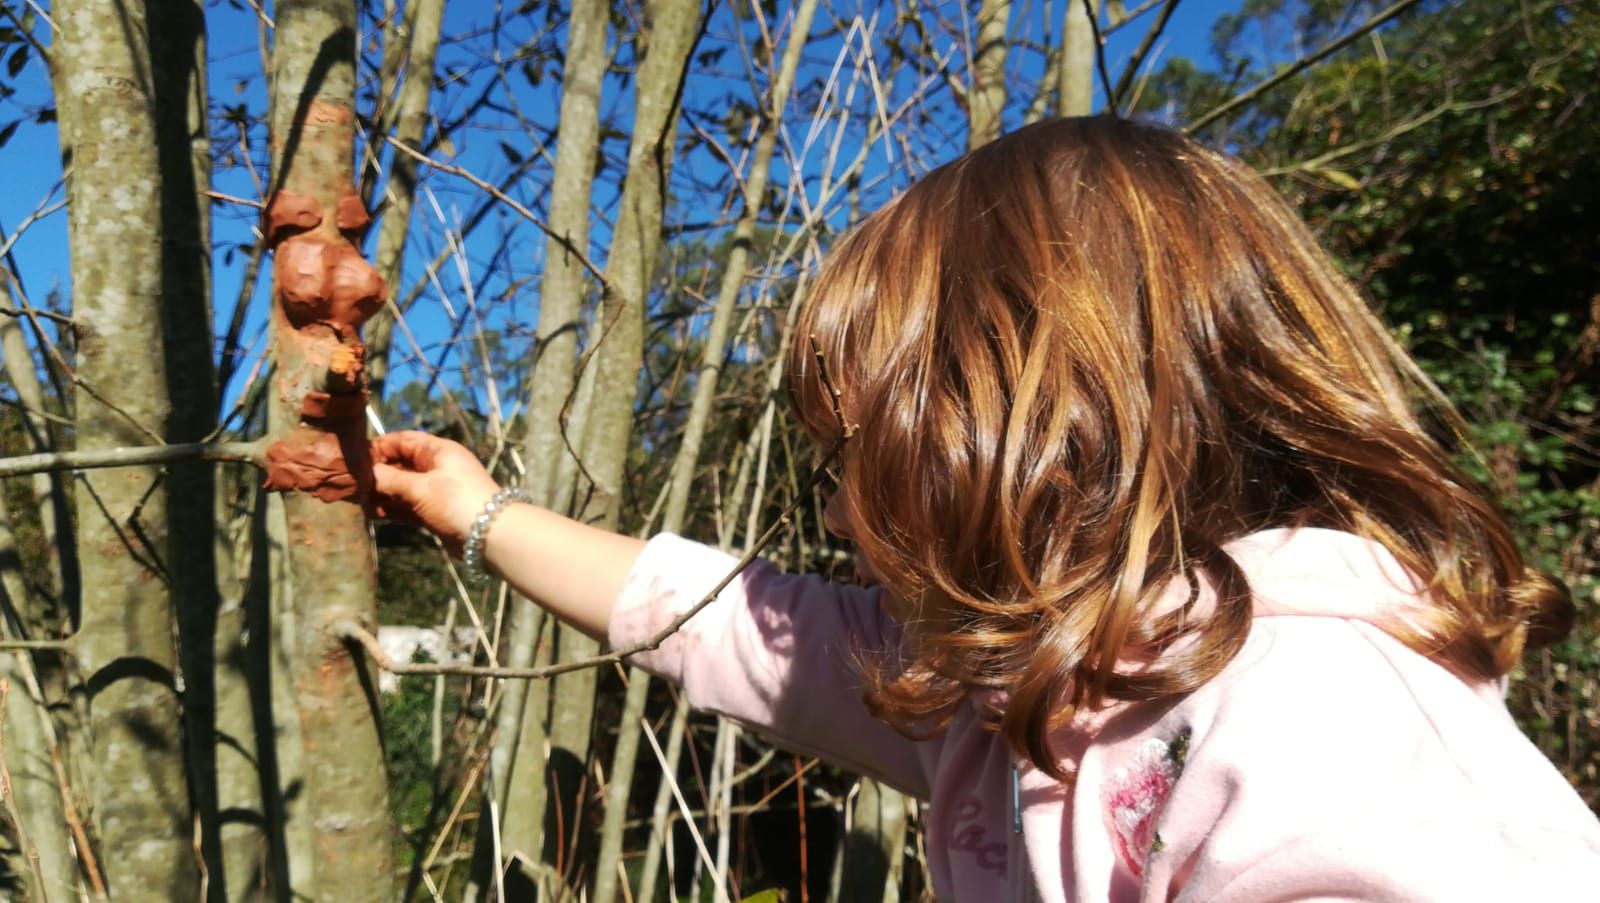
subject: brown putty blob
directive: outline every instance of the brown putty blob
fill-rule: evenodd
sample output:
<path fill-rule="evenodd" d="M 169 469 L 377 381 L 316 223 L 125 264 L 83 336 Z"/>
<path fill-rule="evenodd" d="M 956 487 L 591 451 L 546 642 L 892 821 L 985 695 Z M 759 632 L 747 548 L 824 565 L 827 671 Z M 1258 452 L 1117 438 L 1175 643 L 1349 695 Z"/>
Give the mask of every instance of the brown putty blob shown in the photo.
<path fill-rule="evenodd" d="M 383 279 L 349 242 L 316 234 L 302 234 L 290 237 L 276 248 L 275 257 L 280 299 L 289 322 L 298 329 L 319 322 L 326 322 L 350 334 L 382 306 L 386 295 L 386 286 Z"/>
<path fill-rule="evenodd" d="M 265 208 L 263 233 L 268 247 L 274 247 L 289 236 L 311 230 L 322 222 L 322 207 L 315 198 L 280 189 L 273 196 Z"/>
<path fill-rule="evenodd" d="M 310 435 L 304 430 L 297 430 L 285 439 L 268 446 L 265 455 L 265 488 L 269 490 L 293 490 L 310 492 L 325 503 L 360 498 L 363 488 L 346 461 L 337 434 L 326 432 Z"/>
<path fill-rule="evenodd" d="M 310 391 L 301 398 L 299 413 L 303 423 L 267 449 L 265 457 L 265 489 L 309 492 L 324 502 L 364 499 L 372 479 L 364 421 L 367 398 L 364 373 L 365 349 L 359 338 L 359 326 L 382 306 L 387 293 L 384 281 L 354 245 L 371 220 L 357 193 L 347 187 L 340 195 L 332 215 L 339 234 L 326 230 L 324 207 L 314 198 L 288 191 L 276 191 L 264 212 L 263 233 L 274 254 L 276 297 L 293 332 L 282 337 L 283 342 L 300 342 L 305 366 L 320 370 L 319 358 L 328 368 L 315 379 L 327 391 Z M 336 108 L 318 109 L 314 103 L 311 117 L 349 115 Z"/>
<path fill-rule="evenodd" d="M 333 394 L 326 392 L 309 392 L 304 398 L 299 412 L 301 417 L 307 420 L 334 422 L 359 420 L 364 416 L 366 405 L 364 392 Z"/>
<path fill-rule="evenodd" d="M 335 208 L 335 224 L 340 231 L 348 235 L 355 232 L 358 236 L 371 222 L 370 215 L 359 196 L 351 189 L 341 194 Z"/>

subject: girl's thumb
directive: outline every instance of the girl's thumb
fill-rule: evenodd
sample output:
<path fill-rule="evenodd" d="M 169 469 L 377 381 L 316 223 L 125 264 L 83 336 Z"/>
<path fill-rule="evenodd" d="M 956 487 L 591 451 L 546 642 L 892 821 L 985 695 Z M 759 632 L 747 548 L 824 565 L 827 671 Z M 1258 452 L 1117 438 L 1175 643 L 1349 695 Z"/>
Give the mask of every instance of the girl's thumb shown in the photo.
<path fill-rule="evenodd" d="M 374 487 L 379 494 L 410 499 L 418 490 L 420 475 L 382 462 L 373 463 Z"/>

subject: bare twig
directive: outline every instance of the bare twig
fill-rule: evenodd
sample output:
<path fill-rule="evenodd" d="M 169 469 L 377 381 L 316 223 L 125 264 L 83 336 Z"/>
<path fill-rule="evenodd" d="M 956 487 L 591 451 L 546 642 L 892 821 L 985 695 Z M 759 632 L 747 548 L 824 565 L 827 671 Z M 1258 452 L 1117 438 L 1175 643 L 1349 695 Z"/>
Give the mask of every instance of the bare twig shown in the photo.
<path fill-rule="evenodd" d="M 33 314 L 71 328 L 76 328 L 76 321 L 70 316 L 52 311 L 34 310 Z M 31 313 L 24 309 L 0 306 L 0 314 L 16 318 L 28 317 Z"/>
<path fill-rule="evenodd" d="M 64 638 L 29 640 L 0 638 L 0 652 L 43 651 L 55 651 L 72 652 L 75 648 L 76 634 Z"/>
<path fill-rule="evenodd" d="M 189 443 L 153 446 L 120 447 L 34 454 L 0 459 L 0 478 L 36 473 L 201 461 L 233 461 L 260 464 L 264 450 L 261 442 L 231 442 L 227 443 Z"/>
<path fill-rule="evenodd" d="M 67 361 L 55 344 L 47 339 L 47 335 L 40 322 L 43 314 L 28 303 L 22 291 L 13 291 L 13 297 L 21 306 L 23 316 L 27 318 L 42 346 L 60 372 L 66 376 L 71 383 L 97 402 L 118 415 L 136 430 L 158 444 L 164 443 L 164 438 L 107 398 L 80 377 Z M 15 277 L 8 273 L 8 280 L 15 286 Z"/>
<path fill-rule="evenodd" d="M 1115 115 L 1117 111 L 1114 99 L 1116 97 L 1106 64 L 1105 41 L 1099 26 L 1098 13 L 1092 0 L 1081 0 L 1088 17 L 1095 45 L 1095 56 L 1097 68 L 1106 98 L 1107 110 Z"/>
<path fill-rule="evenodd" d="M 1273 88 L 1357 40 L 1414 5 L 1418 0 L 1399 0 L 1376 14 L 1352 31 L 1303 57 L 1247 90 L 1207 112 L 1183 128 L 1184 133 L 1193 133 L 1252 101 Z"/>
<path fill-rule="evenodd" d="M 1107 101 L 1107 109 L 1115 113 L 1122 111 L 1122 102 L 1133 82 L 1138 70 L 1153 46 L 1163 32 L 1181 0 L 1167 0 L 1159 16 L 1147 31 L 1143 39 L 1130 58 Z"/>
<path fill-rule="evenodd" d="M 1102 35 L 1107 37 L 1133 22 L 1145 13 L 1168 0 L 1146 0 L 1146 2 L 1132 10 L 1126 12 L 1122 18 L 1114 22 L 1109 23 L 1102 31 Z"/>
<path fill-rule="evenodd" d="M 682 612 L 655 634 L 646 639 L 607 653 L 541 667 L 516 668 L 444 663 L 397 663 L 390 658 L 373 635 L 356 622 L 349 620 L 334 621 L 330 626 L 330 632 L 341 639 L 359 644 L 381 669 L 400 675 L 451 675 L 508 679 L 544 679 L 564 673 L 615 663 L 637 653 L 654 650 L 709 604 L 751 564 L 789 522 L 793 513 L 807 498 L 806 493 L 826 478 L 828 468 L 837 458 L 849 436 L 841 435 L 830 447 L 792 501 L 722 579 L 694 605 Z"/>
<path fill-rule="evenodd" d="M 265 209 L 265 204 L 260 201 L 236 196 L 212 190 L 203 191 L 204 196 L 214 199 L 251 207 L 258 209 Z"/>
<path fill-rule="evenodd" d="M 4 14 L 15 26 L 14 31 L 26 41 L 45 64 L 48 71 L 53 75 L 57 71 L 54 57 L 50 49 L 38 41 L 30 29 L 24 27 L 22 20 L 11 10 L 7 4 L 0 4 L 0 14 Z M 54 22 L 45 15 L 45 20 L 54 28 Z"/>
<path fill-rule="evenodd" d="M 815 335 L 810 335 L 809 340 L 818 368 L 819 379 L 829 394 L 832 411 L 841 428 L 840 443 L 854 434 L 857 427 L 847 422 L 841 408 L 841 393 L 832 379 L 827 366 L 825 356 L 819 346 Z"/>
<path fill-rule="evenodd" d="M 20 222 L 0 244 L 0 257 L 9 255 L 16 244 L 32 225 L 66 207 L 67 202 L 63 200 L 53 204 L 42 203 L 32 212 Z M 53 196 L 55 188 L 51 193 Z"/>
<path fill-rule="evenodd" d="M 432 168 L 460 177 L 503 203 L 561 245 L 565 251 L 571 254 L 604 286 L 610 287 L 603 270 L 594 263 L 577 243 L 567 236 L 556 232 L 539 216 L 495 186 L 461 167 L 435 159 L 388 136 L 384 139 L 397 150 Z"/>

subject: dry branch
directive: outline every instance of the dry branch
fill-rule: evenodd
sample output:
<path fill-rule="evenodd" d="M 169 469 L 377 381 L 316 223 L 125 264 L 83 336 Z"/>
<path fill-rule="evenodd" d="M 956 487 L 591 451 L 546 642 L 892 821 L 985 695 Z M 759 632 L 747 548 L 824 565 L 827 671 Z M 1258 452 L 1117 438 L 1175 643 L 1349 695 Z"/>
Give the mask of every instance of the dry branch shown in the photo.
<path fill-rule="evenodd" d="M 1148 30 L 1126 65 L 1107 101 L 1107 109 L 1114 113 L 1121 110 L 1122 102 L 1133 82 L 1139 68 L 1162 33 L 1181 0 L 1166 0 L 1160 15 Z"/>
<path fill-rule="evenodd" d="M 1398 0 L 1390 6 L 1376 14 L 1352 31 L 1341 37 L 1331 41 L 1231 99 L 1221 104 L 1199 117 L 1182 129 L 1186 133 L 1196 132 L 1225 115 L 1249 103 L 1273 88 L 1355 41 L 1416 4 L 1417 0 Z"/>
<path fill-rule="evenodd" d="M 542 231 L 553 240 L 561 244 L 564 249 L 576 259 L 603 285 L 607 284 L 604 271 L 590 259 L 572 239 L 555 231 L 538 215 L 494 185 L 459 166 L 437 160 L 386 135 L 385 140 L 398 151 L 429 167 L 462 178 L 501 202 Z"/>
<path fill-rule="evenodd" d="M 235 442 L 213 443 L 197 442 L 147 446 L 132 446 L 31 454 L 0 459 L 0 478 L 40 473 L 154 465 L 201 461 L 224 462 L 242 462 L 260 465 L 264 451 L 261 442 Z"/>
<path fill-rule="evenodd" d="M 543 667 L 517 668 L 444 663 L 395 663 L 382 649 L 375 636 L 354 621 L 346 619 L 334 621 L 329 626 L 330 634 L 361 646 L 376 666 L 397 675 L 447 675 L 509 679 L 543 679 L 574 671 L 616 663 L 636 653 L 654 650 L 709 604 L 758 558 L 760 554 L 789 522 L 793 513 L 808 497 L 807 493 L 826 479 L 828 469 L 836 460 L 849 436 L 841 435 L 829 447 L 801 490 L 725 576 L 694 605 L 680 614 L 651 637 L 622 648 L 602 654 Z"/>

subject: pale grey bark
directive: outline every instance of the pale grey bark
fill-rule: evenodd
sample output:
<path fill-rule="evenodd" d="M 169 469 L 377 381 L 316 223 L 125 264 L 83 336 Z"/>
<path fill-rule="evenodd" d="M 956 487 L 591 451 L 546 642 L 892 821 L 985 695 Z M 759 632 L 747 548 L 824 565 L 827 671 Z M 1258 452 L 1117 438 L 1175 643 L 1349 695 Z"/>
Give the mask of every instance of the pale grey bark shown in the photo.
<path fill-rule="evenodd" d="M 245 667 L 250 677 L 249 688 L 253 730 L 259 739 L 257 763 L 266 820 L 267 845 L 263 852 L 266 888 L 277 901 L 293 897 L 293 888 L 313 889 L 315 831 L 311 816 L 311 803 L 306 796 L 306 747 L 298 717 L 276 713 L 294 713 L 297 701 L 293 681 L 293 659 L 299 636 L 299 617 L 292 595 L 288 524 L 282 495 L 260 492 L 251 511 L 250 572 L 244 607 L 246 630 Z"/>
<path fill-rule="evenodd" d="M 977 18 L 977 42 L 973 49 L 972 70 L 967 96 L 969 119 L 968 148 L 973 149 L 988 143 L 1000 135 L 1003 128 L 1002 118 L 1007 98 L 1005 75 L 1007 48 L 1006 40 L 1011 10 L 1009 0 L 982 0 Z"/>
<path fill-rule="evenodd" d="M 418 163 L 412 156 L 397 152 L 393 155 L 385 193 L 386 208 L 380 223 L 374 261 L 390 292 L 391 302 L 370 320 L 365 334 L 369 352 L 368 371 L 370 388 L 374 401 L 383 399 L 389 370 L 389 355 L 394 319 L 393 299 L 402 277 L 405 248 L 418 175 Z M 412 0 L 406 7 L 404 35 L 391 35 L 390 40 L 404 40 L 407 62 L 403 76 L 395 74 L 384 80 L 385 87 L 393 77 L 403 77 L 393 117 L 396 141 L 419 150 L 425 132 L 445 0 Z"/>
<path fill-rule="evenodd" d="M 667 176 L 673 149 L 672 129 L 689 53 L 699 32 L 699 0 L 654 0 L 646 5 L 648 46 L 638 67 L 636 107 L 625 181 L 607 263 L 596 354 L 596 397 L 585 435 L 586 471 L 593 484 L 593 499 L 584 514 L 610 526 L 615 522 L 632 422 L 637 379 L 642 359 L 643 316 L 659 248 Z"/>
<path fill-rule="evenodd" d="M 524 439 L 528 489 L 539 503 L 561 510 L 570 496 L 574 468 L 563 435 L 562 414 L 575 385 L 577 340 L 585 283 L 585 271 L 556 235 L 583 249 L 588 247 L 589 209 L 599 138 L 602 79 L 607 66 L 606 44 L 610 4 L 576 2 L 571 9 L 564 62 L 558 138 L 549 209 L 550 236 L 546 239 L 533 372 Z M 502 811 L 502 851 L 522 850 L 536 862 L 543 856 L 547 801 L 544 746 L 547 737 L 551 686 L 511 680 L 503 685 L 491 758 L 491 787 Z M 552 630 L 533 602 L 514 594 L 510 601 L 507 664 L 519 667 L 530 664 L 542 649 L 547 660 Z M 575 445 L 581 438 L 581 428 L 571 432 Z"/>
<path fill-rule="evenodd" d="M 76 441 L 85 448 L 147 443 L 150 434 L 164 434 L 170 414 L 160 305 L 163 288 L 162 182 L 145 5 L 67 0 L 53 8 L 61 33 L 61 106 L 73 163 L 68 192 L 78 376 L 116 409 L 80 391 L 77 404 Z M 195 899 L 200 882 L 192 842 L 191 804 L 184 772 L 171 604 L 166 584 L 167 506 L 155 467 L 86 473 L 77 493 L 83 600 L 78 648 L 90 716 L 94 821 L 105 849 L 108 889 L 120 899 Z"/>
<path fill-rule="evenodd" d="M 1097 51 L 1091 15 L 1098 15 L 1099 0 L 1066 0 L 1066 9 L 1062 29 L 1062 44 L 1056 74 L 1058 93 L 1058 111 L 1060 116 L 1085 116 L 1091 114 Z"/>
<path fill-rule="evenodd" d="M 638 38 L 642 56 L 637 68 L 634 120 L 623 190 L 606 265 L 595 357 L 595 394 L 584 436 L 585 470 L 592 483 L 586 506 L 578 514 L 613 530 L 617 525 L 643 350 L 644 314 L 657 258 L 680 99 L 690 53 L 700 32 L 700 0 L 653 0 L 645 5 L 646 29 Z M 564 789 L 578 780 L 587 757 L 593 720 L 594 672 L 589 670 L 561 676 L 552 688 L 552 768 Z M 568 629 L 558 654 L 565 661 L 597 652 L 597 643 Z M 634 678 L 642 682 L 649 679 L 637 671 Z"/>
<path fill-rule="evenodd" d="M 724 268 L 698 371 L 697 378 L 678 453 L 675 458 L 664 513 L 664 531 L 681 531 L 705 433 L 726 349 L 728 329 L 740 291 L 745 282 L 758 219 L 769 180 L 772 161 L 789 95 L 817 6 L 816 0 L 803 0 L 796 9 L 790 39 L 776 68 L 752 157 L 751 168 L 745 179 L 742 212 L 733 232 L 733 240 Z"/>
<path fill-rule="evenodd" d="M 576 382 L 577 343 L 586 282 L 584 266 L 565 248 L 567 243 L 586 249 L 589 243 L 589 207 L 599 140 L 602 79 L 608 63 L 605 46 L 609 19 L 609 4 L 576 2 L 568 24 L 568 43 L 564 62 L 558 138 L 549 209 L 550 236 L 546 238 L 533 373 L 524 438 L 530 491 L 542 504 L 560 506 L 559 462 L 570 459 L 560 417 Z M 575 446 L 582 434 L 569 432 Z"/>
<path fill-rule="evenodd" d="M 744 281 L 782 120 L 802 51 L 808 39 L 818 0 L 803 0 L 797 7 L 785 51 L 772 67 L 772 81 L 743 194 L 743 209 L 735 230 L 706 337 L 690 407 L 669 480 L 662 531 L 681 532 L 727 344 L 729 325 Z M 629 684 L 618 726 L 618 740 L 609 777 L 600 849 L 596 865 L 594 899 L 599 903 L 611 903 L 615 896 L 623 841 L 623 830 L 639 746 L 639 726 L 648 696 L 650 676 L 639 668 L 629 668 Z"/>

